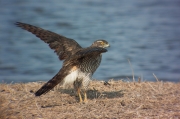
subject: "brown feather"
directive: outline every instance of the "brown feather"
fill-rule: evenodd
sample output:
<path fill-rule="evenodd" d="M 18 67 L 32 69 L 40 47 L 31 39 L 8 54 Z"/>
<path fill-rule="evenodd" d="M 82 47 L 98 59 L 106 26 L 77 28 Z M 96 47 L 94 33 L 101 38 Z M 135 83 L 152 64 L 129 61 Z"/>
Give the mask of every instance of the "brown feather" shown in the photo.
<path fill-rule="evenodd" d="M 71 55 L 75 53 L 78 50 L 82 48 L 75 40 L 68 38 L 67 38 L 63 36 L 50 31 L 46 30 L 43 29 L 29 24 L 18 22 L 16 22 L 16 24 L 17 26 L 30 32 L 33 34 L 34 34 L 38 37 L 45 42 L 49 44 L 50 48 L 54 50 L 59 57 L 60 60 L 63 60 L 67 58 Z"/>
<path fill-rule="evenodd" d="M 73 67 L 71 66 L 69 67 L 64 67 L 50 80 L 41 87 L 35 94 L 35 96 L 39 96 L 43 94 L 45 94 L 55 87 L 56 85 L 63 81 L 63 80 L 69 73 L 71 70 L 69 69 Z"/>
<path fill-rule="evenodd" d="M 73 55 L 66 60 L 64 62 L 64 66 L 71 65 L 69 64 L 73 65 L 71 64 L 77 65 L 81 63 L 81 60 L 83 60 L 83 58 L 89 59 L 90 58 L 94 58 L 94 59 L 100 55 L 102 53 L 107 52 L 107 49 L 102 48 L 98 47 L 90 47 L 86 48 L 83 48 L 78 51 Z"/>

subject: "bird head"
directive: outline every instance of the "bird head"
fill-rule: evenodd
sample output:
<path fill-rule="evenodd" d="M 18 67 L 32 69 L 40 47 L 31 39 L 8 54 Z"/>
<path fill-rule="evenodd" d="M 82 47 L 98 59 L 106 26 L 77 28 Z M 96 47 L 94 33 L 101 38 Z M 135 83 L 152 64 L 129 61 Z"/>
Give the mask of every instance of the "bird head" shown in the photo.
<path fill-rule="evenodd" d="M 94 42 L 91 46 L 99 47 L 104 48 L 110 47 L 109 43 L 105 40 L 99 39 L 101 40 L 98 40 L 94 41 Z"/>

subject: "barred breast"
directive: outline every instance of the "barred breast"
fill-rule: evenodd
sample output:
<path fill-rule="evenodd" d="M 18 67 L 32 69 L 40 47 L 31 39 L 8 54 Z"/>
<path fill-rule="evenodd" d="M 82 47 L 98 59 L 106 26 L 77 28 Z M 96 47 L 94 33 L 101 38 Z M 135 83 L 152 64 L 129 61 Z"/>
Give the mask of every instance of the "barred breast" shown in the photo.
<path fill-rule="evenodd" d="M 95 58 L 93 57 L 85 57 L 82 61 L 82 62 L 79 66 L 80 70 L 85 73 L 91 73 L 93 76 L 93 74 L 99 66 L 101 61 L 102 56 L 100 55 Z"/>

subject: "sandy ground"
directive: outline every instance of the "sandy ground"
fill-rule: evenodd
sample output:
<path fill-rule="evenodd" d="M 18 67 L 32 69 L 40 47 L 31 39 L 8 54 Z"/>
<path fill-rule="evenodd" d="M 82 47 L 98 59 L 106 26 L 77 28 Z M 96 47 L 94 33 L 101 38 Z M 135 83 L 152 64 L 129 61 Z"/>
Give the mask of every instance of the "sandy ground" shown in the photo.
<path fill-rule="evenodd" d="M 87 118 L 93 119 L 92 118 L 107 118 L 136 119 L 149 119 L 153 118 L 158 119 L 180 119 L 180 83 L 164 82 L 123 82 L 122 80 L 116 81 L 111 80 L 109 83 L 111 85 L 104 85 L 104 81 L 92 81 L 87 94 L 89 99 L 87 103 L 80 103 L 76 94 L 72 89 L 64 89 L 61 87 L 57 87 L 53 90 L 44 95 L 37 97 L 34 96 L 34 92 L 42 86 L 44 82 L 38 82 L 10 84 L 0 84 L 0 119 L 43 119 L 78 118 L 82 119 Z"/>

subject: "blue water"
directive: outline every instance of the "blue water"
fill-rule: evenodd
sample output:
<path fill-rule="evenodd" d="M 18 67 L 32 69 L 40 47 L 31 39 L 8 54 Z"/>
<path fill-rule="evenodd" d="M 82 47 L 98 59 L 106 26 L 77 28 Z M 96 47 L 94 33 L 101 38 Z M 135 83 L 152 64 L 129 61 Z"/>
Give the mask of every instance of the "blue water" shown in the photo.
<path fill-rule="evenodd" d="M 131 80 L 132 78 L 132 74 L 131 67 L 128 62 L 128 58 L 132 65 L 134 72 L 135 78 L 141 77 L 142 80 L 149 81 L 155 81 L 153 74 L 154 73 L 159 80 L 176 82 L 180 82 L 180 4 L 179 0 L 111 0 L 37 0 L 11 0 L 0 1 L 0 78 L 0 82 L 18 82 L 41 81 L 46 81 L 50 79 L 58 72 L 62 65 L 55 53 L 43 42 L 30 33 L 15 26 L 14 22 L 18 21 L 28 23 L 58 33 L 67 37 L 75 39 L 78 43 L 84 47 L 89 46 L 94 40 L 101 39 L 107 40 L 111 45 L 107 53 L 103 54 L 103 59 L 100 66 L 94 75 L 94 78 L 100 80 L 118 79 Z"/>

